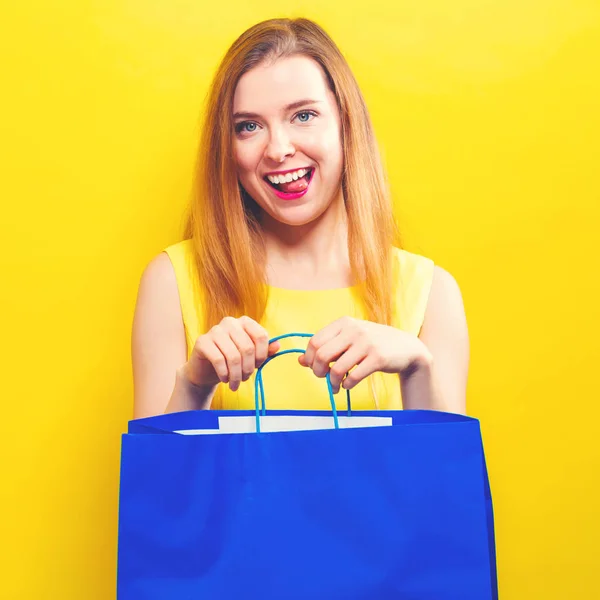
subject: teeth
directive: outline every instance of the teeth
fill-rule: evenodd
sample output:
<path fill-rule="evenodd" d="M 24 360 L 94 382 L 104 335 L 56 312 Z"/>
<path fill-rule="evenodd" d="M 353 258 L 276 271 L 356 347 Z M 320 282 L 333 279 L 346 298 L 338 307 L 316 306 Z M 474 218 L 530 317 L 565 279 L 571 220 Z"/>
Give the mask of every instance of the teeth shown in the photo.
<path fill-rule="evenodd" d="M 290 182 L 298 179 L 306 175 L 309 169 L 301 169 L 295 172 L 279 175 L 268 175 L 267 177 L 270 182 L 274 184 L 278 184 L 286 182 Z"/>

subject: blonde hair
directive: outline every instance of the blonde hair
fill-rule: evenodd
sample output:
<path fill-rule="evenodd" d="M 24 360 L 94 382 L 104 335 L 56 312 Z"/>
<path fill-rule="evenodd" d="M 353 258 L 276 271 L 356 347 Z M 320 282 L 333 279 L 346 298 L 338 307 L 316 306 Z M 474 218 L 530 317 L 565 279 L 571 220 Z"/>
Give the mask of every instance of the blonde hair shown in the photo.
<path fill-rule="evenodd" d="M 310 19 L 271 19 L 259 23 L 243 33 L 228 50 L 217 71 L 208 95 L 193 198 L 185 235 L 193 240 L 196 283 L 202 299 L 205 331 L 225 317 L 247 315 L 260 322 L 265 312 L 268 296 L 265 274 L 266 258 L 257 205 L 231 174 L 235 169 L 233 154 L 233 99 L 237 84 L 242 75 L 263 62 L 295 55 L 308 56 L 319 64 L 336 99 L 341 119 L 341 136 L 344 166 L 341 183 L 347 214 L 349 232 L 348 239 L 351 271 L 369 320 L 391 325 L 392 313 L 392 249 L 397 239 L 390 199 L 373 128 L 363 96 L 347 62 L 335 44 L 323 29 Z"/>

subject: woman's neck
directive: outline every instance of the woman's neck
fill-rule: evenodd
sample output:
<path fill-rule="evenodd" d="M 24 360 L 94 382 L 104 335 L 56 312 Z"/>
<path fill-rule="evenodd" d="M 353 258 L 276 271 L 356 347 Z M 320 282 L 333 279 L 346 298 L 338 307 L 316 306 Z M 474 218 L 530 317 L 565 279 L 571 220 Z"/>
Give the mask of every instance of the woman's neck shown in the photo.
<path fill-rule="evenodd" d="M 328 289 L 352 286 L 348 248 L 348 231 L 346 214 L 343 201 L 331 206 L 319 219 L 302 226 L 289 226 L 268 218 L 262 222 L 267 254 L 267 281 L 270 286 L 292 289 Z"/>

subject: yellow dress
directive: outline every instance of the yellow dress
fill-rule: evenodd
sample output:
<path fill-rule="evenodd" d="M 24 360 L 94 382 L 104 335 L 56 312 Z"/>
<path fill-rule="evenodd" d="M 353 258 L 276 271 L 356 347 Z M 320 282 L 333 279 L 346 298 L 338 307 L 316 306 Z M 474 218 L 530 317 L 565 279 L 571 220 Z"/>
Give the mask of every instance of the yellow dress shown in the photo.
<path fill-rule="evenodd" d="M 314 333 L 342 316 L 365 318 L 363 309 L 356 296 L 354 288 L 303 291 L 270 287 L 268 305 L 262 323 L 271 337 L 293 332 Z M 288 354 L 272 360 L 264 369 L 263 376 L 267 409 L 328 410 L 330 405 L 325 379 L 317 378 L 311 370 L 298 364 L 298 354 Z M 428 258 L 396 248 L 393 255 L 398 262 L 397 276 L 399 280 L 394 305 L 394 326 L 418 336 L 423 322 L 434 271 L 434 263 Z M 193 266 L 190 241 L 186 240 L 165 249 L 175 269 L 189 356 L 197 338 L 202 334 L 201 304 L 196 297 L 191 273 Z M 403 408 L 398 375 L 378 374 L 359 383 L 351 392 L 352 407 L 357 410 L 388 409 L 397 410 Z M 242 383 L 237 392 L 232 392 L 227 385 L 221 384 L 212 404 L 212 409 L 254 409 L 254 375 L 250 380 Z M 308 338 L 291 338 L 281 340 L 282 349 L 307 347 Z M 343 389 L 336 396 L 336 405 L 339 410 L 346 408 L 346 393 Z"/>

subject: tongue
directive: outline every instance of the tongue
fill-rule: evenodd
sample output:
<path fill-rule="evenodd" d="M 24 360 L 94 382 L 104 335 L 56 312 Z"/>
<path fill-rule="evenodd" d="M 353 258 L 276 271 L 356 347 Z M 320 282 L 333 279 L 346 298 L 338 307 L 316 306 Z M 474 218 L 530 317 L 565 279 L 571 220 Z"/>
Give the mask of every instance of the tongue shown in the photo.
<path fill-rule="evenodd" d="M 292 181 L 278 184 L 278 189 L 285 193 L 296 193 L 304 190 L 308 185 L 306 178 L 307 177 L 303 177 Z"/>

